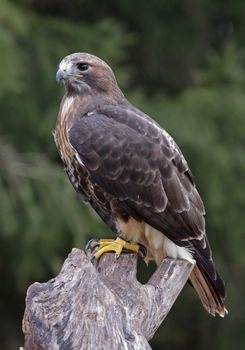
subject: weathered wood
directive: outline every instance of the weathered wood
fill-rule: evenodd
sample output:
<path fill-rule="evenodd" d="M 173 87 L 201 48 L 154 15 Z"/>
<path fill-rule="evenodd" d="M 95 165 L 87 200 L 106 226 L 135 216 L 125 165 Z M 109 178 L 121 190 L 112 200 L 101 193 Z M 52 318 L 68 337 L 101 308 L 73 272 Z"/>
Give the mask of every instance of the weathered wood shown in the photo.
<path fill-rule="evenodd" d="M 165 259 L 150 279 L 147 284 L 143 285 L 138 282 L 136 277 L 137 263 L 137 256 L 133 254 L 122 254 L 118 260 L 112 252 L 103 255 L 96 269 L 87 255 L 81 250 L 73 249 L 65 262 L 59 275 L 46 283 L 35 283 L 29 287 L 26 299 L 26 308 L 23 321 L 23 329 L 25 336 L 25 344 L 23 350 L 54 350 L 58 349 L 65 350 L 83 350 L 106 349 L 112 350 L 131 349 L 140 350 L 151 349 L 148 343 L 161 323 L 165 318 L 187 280 L 193 268 L 192 264 L 183 260 Z"/>

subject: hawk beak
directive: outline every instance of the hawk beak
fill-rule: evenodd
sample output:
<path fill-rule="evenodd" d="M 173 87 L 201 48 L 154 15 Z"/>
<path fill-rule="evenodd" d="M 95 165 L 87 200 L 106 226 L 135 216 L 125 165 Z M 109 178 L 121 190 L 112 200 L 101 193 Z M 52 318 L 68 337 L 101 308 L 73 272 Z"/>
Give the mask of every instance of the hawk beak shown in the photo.
<path fill-rule="evenodd" d="M 62 79 L 63 81 L 66 75 L 65 71 L 64 71 L 60 69 L 59 69 L 56 74 L 56 81 L 59 83 Z"/>

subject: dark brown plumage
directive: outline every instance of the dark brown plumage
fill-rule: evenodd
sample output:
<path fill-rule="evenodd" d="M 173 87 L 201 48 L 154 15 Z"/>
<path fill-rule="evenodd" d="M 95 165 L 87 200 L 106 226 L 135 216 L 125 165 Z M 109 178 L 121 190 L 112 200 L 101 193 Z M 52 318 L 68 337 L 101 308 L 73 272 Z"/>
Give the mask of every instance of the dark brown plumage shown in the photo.
<path fill-rule="evenodd" d="M 191 283 L 197 292 L 204 306 L 211 314 L 224 316 L 226 312 L 224 304 L 225 291 L 224 284 L 215 268 L 205 231 L 204 207 L 187 164 L 180 150 L 170 135 L 148 116 L 130 104 L 125 98 L 118 86 L 113 73 L 109 66 L 97 57 L 84 53 L 77 53 L 66 57 L 61 61 L 57 75 L 57 80 L 63 80 L 66 91 L 61 103 L 55 134 L 55 141 L 71 182 L 83 201 L 89 202 L 92 206 L 113 231 L 128 240 L 144 244 L 147 249 L 147 259 L 153 259 L 159 264 L 165 256 L 190 260 L 196 259 L 196 265 L 190 278 Z"/>

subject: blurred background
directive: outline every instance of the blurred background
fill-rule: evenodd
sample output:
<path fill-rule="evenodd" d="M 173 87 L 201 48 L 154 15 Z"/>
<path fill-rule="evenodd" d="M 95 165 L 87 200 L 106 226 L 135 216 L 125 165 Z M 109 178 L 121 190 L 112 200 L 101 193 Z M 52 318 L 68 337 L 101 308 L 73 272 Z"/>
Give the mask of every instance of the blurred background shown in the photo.
<path fill-rule="evenodd" d="M 160 1 L 154 0 L 109 0 L 105 1 L 81 0 L 0 0 L 0 7 L 0 348 L 7 350 L 16 349 L 23 344 L 21 326 L 26 288 L 35 281 L 46 281 L 57 274 L 72 247 L 82 247 L 89 238 L 96 235 L 106 237 L 109 231 L 89 207 L 81 205 L 64 172 L 55 147 L 52 135 L 63 87 L 56 84 L 55 75 L 58 63 L 64 56 L 73 52 L 84 51 L 97 55 L 108 62 L 114 70 L 120 85 L 128 99 L 156 119 L 175 139 L 182 150 L 193 172 L 206 207 L 207 230 L 217 266 L 227 285 L 227 305 L 230 315 L 224 319 L 214 318 L 205 312 L 190 286 L 186 286 L 160 329 L 151 343 L 153 349 L 184 350 L 188 349 L 211 350 L 241 350 L 245 344 L 245 241 L 244 237 L 245 219 L 245 152 L 245 0 Z M 140 278 L 145 281 L 152 268 L 140 265 Z"/>

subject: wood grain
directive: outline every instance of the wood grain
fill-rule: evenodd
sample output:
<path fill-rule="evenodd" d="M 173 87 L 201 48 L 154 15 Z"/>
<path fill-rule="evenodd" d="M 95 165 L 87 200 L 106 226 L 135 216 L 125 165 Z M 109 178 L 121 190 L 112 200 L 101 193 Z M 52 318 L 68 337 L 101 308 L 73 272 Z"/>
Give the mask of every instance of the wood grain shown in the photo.
<path fill-rule="evenodd" d="M 193 268 L 192 264 L 183 260 L 165 259 L 147 283 L 143 285 L 137 281 L 136 275 L 137 269 L 137 256 L 133 254 L 122 254 L 117 260 L 112 252 L 104 254 L 100 260 L 97 269 L 91 262 L 91 257 L 78 249 L 73 249 L 66 260 L 58 276 L 45 283 L 35 283 L 28 288 L 26 299 L 26 307 L 23 322 L 23 331 L 25 335 L 25 342 L 23 350 L 76 350 L 80 349 L 89 350 L 100 349 L 119 350 L 140 350 L 151 349 L 148 343 L 170 310 L 182 288 L 185 284 Z"/>

